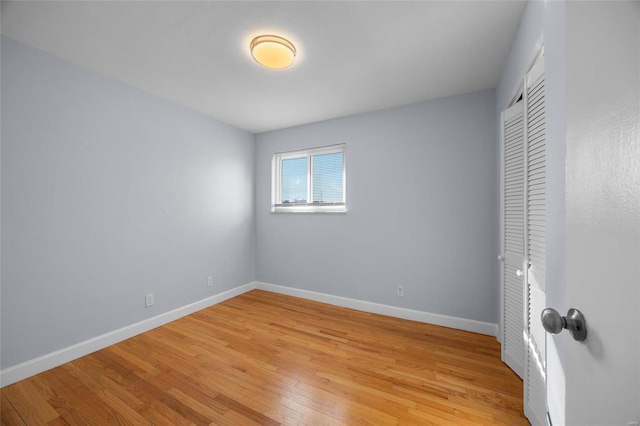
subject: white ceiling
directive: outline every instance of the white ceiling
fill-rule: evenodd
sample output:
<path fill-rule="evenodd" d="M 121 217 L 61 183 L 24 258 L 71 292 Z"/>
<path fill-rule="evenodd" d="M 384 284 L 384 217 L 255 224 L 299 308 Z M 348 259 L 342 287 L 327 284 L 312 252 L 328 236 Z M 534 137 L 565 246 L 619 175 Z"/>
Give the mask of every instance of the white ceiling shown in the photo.
<path fill-rule="evenodd" d="M 113 78 L 251 132 L 256 133 L 432 99 L 496 87 L 526 4 L 522 1 L 477 1 L 225 1 L 43 1 L 2 1 L 2 34 Z M 267 70 L 252 61 L 248 48 L 251 38 L 261 34 L 279 34 L 296 44 L 298 55 L 293 66 L 284 70 Z"/>

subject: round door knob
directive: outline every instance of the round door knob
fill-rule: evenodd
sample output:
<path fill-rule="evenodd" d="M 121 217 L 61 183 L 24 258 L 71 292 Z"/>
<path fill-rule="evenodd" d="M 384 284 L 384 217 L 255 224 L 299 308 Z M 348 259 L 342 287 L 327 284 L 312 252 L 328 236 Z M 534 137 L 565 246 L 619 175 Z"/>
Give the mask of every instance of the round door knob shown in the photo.
<path fill-rule="evenodd" d="M 521 277 L 525 274 L 524 273 L 523 270 L 519 269 L 517 269 L 516 272 L 516 276 Z"/>
<path fill-rule="evenodd" d="M 560 333 L 565 326 L 564 318 L 555 309 L 547 308 L 542 311 L 541 318 L 542 323 L 545 330 L 550 333 L 555 334 Z"/>
<path fill-rule="evenodd" d="M 575 340 L 581 342 L 585 340 L 587 336 L 586 322 L 582 313 L 578 310 L 573 308 L 568 310 L 567 316 L 561 316 L 555 309 L 547 308 L 541 312 L 541 320 L 544 328 L 548 333 L 557 334 L 563 330 L 561 329 L 568 329 Z"/>
<path fill-rule="evenodd" d="M 504 257 L 501 253 L 499 256 L 498 254 L 498 259 L 499 261 L 503 261 L 504 259 Z"/>

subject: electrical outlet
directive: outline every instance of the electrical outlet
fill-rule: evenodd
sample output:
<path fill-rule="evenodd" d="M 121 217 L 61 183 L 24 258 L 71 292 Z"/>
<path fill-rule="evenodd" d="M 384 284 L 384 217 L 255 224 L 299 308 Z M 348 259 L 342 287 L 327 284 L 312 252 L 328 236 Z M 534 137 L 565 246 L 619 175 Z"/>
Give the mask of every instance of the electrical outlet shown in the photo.
<path fill-rule="evenodd" d="M 152 293 L 145 295 L 145 307 L 149 307 L 153 305 L 154 303 L 154 294 Z"/>
<path fill-rule="evenodd" d="M 207 286 L 209 287 L 213 286 L 213 278 L 212 276 L 208 276 L 207 281 Z"/>
<path fill-rule="evenodd" d="M 396 295 L 401 297 L 404 296 L 404 289 L 402 285 L 398 285 Z"/>

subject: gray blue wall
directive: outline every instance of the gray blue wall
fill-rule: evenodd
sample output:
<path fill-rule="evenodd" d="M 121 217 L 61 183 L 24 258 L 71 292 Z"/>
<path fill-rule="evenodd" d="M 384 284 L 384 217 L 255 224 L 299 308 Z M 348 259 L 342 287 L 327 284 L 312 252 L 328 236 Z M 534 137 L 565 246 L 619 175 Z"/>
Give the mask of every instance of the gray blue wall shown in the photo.
<path fill-rule="evenodd" d="M 2 254 L 1 335 L 1 369 L 143 320 L 254 280 L 254 136 L 166 101 L 108 79 L 8 39 L 2 37 L 2 182 L 1 247 Z M 155 293 L 155 306 L 144 308 L 144 294 Z M 214 276 L 214 287 L 206 287 L 208 275 Z"/>
<path fill-rule="evenodd" d="M 496 103 L 495 92 L 491 90 L 354 116 L 256 135 L 256 279 L 262 282 L 462 318 L 497 323 L 498 268 L 495 261 L 498 251 L 498 224 Z M 347 192 L 348 213 L 344 214 L 270 214 L 271 164 L 273 154 L 277 152 L 346 142 Z M 397 285 L 404 285 L 405 297 L 395 296 Z"/>
<path fill-rule="evenodd" d="M 254 280 L 421 311 L 492 323 L 497 323 L 498 269 L 495 260 L 498 248 L 496 93 L 492 90 L 332 120 L 255 136 L 10 40 L 2 38 L 2 244 L 2 364 L 3 369 L 144 320 Z M 346 142 L 348 214 L 270 214 L 271 159 L 274 152 Z M 154 292 L 156 305 L 145 309 L 143 295 Z M 396 285 L 404 285 L 405 297 L 395 296 Z M 213 275 L 214 287 L 206 287 L 206 276 Z"/>

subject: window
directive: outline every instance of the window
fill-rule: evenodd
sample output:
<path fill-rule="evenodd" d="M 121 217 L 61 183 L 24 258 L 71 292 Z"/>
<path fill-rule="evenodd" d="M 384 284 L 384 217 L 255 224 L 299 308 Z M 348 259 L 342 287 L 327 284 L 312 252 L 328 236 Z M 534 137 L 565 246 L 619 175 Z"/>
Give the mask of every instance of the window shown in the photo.
<path fill-rule="evenodd" d="M 273 158 L 272 212 L 346 212 L 345 160 L 344 158 L 345 144 L 276 154 Z"/>

